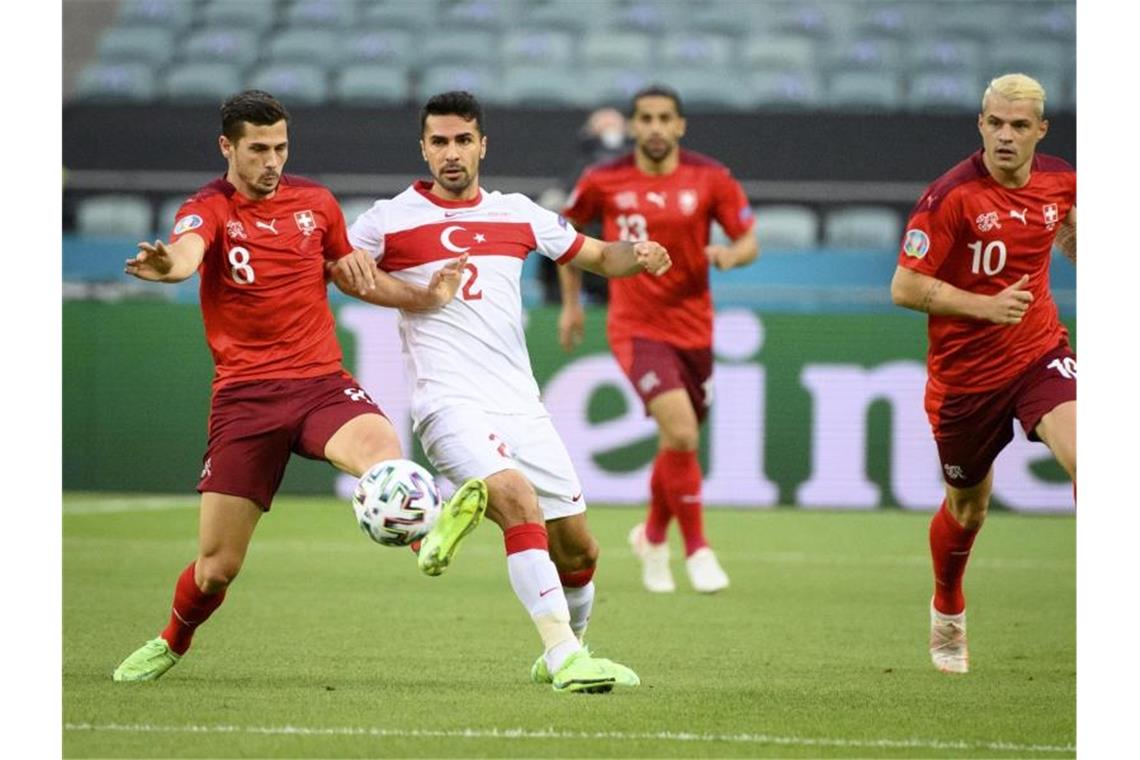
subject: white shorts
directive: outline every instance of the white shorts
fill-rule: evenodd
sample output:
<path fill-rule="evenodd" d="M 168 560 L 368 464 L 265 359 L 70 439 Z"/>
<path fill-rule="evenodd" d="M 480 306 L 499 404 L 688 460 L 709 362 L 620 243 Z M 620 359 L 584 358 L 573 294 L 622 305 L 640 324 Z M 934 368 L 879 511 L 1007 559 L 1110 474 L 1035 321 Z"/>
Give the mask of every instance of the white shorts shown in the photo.
<path fill-rule="evenodd" d="M 416 431 L 425 452 L 435 469 L 457 485 L 471 478 L 484 478 L 508 468 L 519 470 L 534 487 L 545 520 L 552 520 L 585 512 L 586 506 L 580 483 L 568 453 L 548 414 L 495 414 L 465 406 L 455 406 L 435 411 L 423 420 Z"/>

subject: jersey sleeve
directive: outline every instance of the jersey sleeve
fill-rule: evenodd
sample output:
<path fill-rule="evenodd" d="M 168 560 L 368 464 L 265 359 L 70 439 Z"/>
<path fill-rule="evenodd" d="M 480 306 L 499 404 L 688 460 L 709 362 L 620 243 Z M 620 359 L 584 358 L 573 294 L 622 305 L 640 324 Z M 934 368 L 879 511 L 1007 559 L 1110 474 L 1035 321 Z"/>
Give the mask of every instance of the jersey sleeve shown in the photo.
<path fill-rule="evenodd" d="M 908 269 L 931 276 L 935 275 L 953 248 L 957 235 L 961 213 L 960 194 L 954 193 L 940 200 L 928 194 L 919 201 L 907 223 L 900 250 L 898 264 Z"/>
<path fill-rule="evenodd" d="M 567 263 L 578 253 L 585 241 L 585 237 L 571 226 L 565 217 L 554 213 L 526 199 L 525 203 L 529 206 L 528 215 L 539 253 L 561 264 Z"/>
<path fill-rule="evenodd" d="M 577 227 L 582 227 L 600 216 L 602 209 L 601 196 L 593 179 L 592 173 L 588 168 L 581 175 L 571 193 L 563 210 L 563 216 Z"/>
<path fill-rule="evenodd" d="M 329 223 L 328 230 L 324 238 L 324 245 L 323 256 L 330 261 L 335 261 L 350 253 L 354 248 L 348 237 L 345 220 L 341 208 L 333 196 L 329 192 L 325 206 L 325 212 Z"/>
<path fill-rule="evenodd" d="M 348 239 L 353 248 L 358 248 L 370 254 L 378 261 L 383 256 L 385 238 L 382 209 L 379 204 L 375 204 L 359 216 L 348 229 Z"/>
<path fill-rule="evenodd" d="M 724 170 L 717 173 L 713 183 L 713 203 L 712 214 L 730 239 L 736 240 L 748 232 L 754 222 L 754 214 L 744 190 L 728 171 Z"/>
<path fill-rule="evenodd" d="M 170 243 L 176 242 L 183 236 L 190 233 L 196 234 L 204 241 L 207 251 L 219 237 L 223 222 L 208 199 L 197 196 L 193 196 L 182 204 L 175 215 L 175 220 L 170 237 Z"/>

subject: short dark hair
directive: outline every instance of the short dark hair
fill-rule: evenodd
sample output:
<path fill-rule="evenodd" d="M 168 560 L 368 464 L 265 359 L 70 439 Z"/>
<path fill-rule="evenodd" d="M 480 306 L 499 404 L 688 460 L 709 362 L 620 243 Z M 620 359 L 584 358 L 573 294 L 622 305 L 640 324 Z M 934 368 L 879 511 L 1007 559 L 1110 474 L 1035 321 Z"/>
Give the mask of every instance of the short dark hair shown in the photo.
<path fill-rule="evenodd" d="M 222 132 L 231 142 L 237 142 L 244 133 L 244 122 L 260 126 L 268 126 L 283 120 L 288 124 L 290 117 L 286 109 L 277 99 L 267 92 L 260 90 L 246 90 L 232 96 L 224 102 L 221 108 Z"/>
<path fill-rule="evenodd" d="M 651 97 L 655 96 L 671 98 L 675 105 L 678 115 L 683 117 L 684 113 L 681 99 L 678 92 L 674 89 L 666 85 L 660 84 L 650 84 L 636 92 L 632 97 L 630 102 L 629 115 L 632 116 L 636 111 L 638 100 L 645 97 Z"/>
<path fill-rule="evenodd" d="M 421 109 L 420 114 L 421 136 L 426 128 L 426 121 L 429 115 L 456 115 L 467 121 L 474 121 L 477 130 L 480 135 L 485 134 L 483 127 L 483 113 L 482 106 L 474 95 L 466 91 L 450 91 L 434 95 L 428 99 Z"/>

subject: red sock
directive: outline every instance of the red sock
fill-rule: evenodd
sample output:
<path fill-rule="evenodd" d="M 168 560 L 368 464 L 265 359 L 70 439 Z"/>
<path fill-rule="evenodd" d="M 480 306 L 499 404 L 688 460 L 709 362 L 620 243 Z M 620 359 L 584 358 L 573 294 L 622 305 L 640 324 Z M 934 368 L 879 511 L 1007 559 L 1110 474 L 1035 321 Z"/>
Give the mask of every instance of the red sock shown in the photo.
<path fill-rule="evenodd" d="M 196 628 L 207 619 L 223 603 L 225 591 L 214 594 L 204 594 L 198 587 L 195 581 L 195 562 L 191 562 L 180 575 L 176 585 L 170 620 L 167 626 L 160 635 L 165 639 L 175 653 L 181 656 L 188 650 Z"/>
<path fill-rule="evenodd" d="M 692 555 L 695 551 L 708 545 L 703 532 L 703 509 L 701 493 L 702 475 L 696 451 L 682 451 L 662 449 L 658 456 L 662 469 L 662 481 L 669 505 L 680 526 L 685 546 L 686 557 Z"/>
<path fill-rule="evenodd" d="M 658 544 L 665 542 L 669 523 L 673 516 L 669 503 L 664 485 L 664 474 L 666 469 L 663 463 L 662 452 L 659 452 L 654 461 L 650 483 L 650 498 L 645 526 L 645 535 L 649 543 Z"/>
<path fill-rule="evenodd" d="M 962 589 L 962 581 L 973 543 L 979 529 L 966 529 L 957 522 L 950 512 L 945 500 L 930 522 L 929 538 L 935 578 L 934 607 L 940 612 L 950 615 L 961 613 L 966 605 Z"/>

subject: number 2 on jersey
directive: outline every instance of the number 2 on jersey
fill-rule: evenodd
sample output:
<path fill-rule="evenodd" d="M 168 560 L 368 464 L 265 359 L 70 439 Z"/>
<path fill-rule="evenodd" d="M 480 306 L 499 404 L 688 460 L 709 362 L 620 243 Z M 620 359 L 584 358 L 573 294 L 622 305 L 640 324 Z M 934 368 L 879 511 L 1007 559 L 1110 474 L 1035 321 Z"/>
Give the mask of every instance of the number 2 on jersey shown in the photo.
<path fill-rule="evenodd" d="M 481 300 L 483 297 L 483 291 L 473 289 L 478 276 L 478 270 L 475 264 L 467 263 L 463 269 L 470 274 L 463 286 L 461 292 L 463 300 L 471 301 L 472 300 Z"/>
<path fill-rule="evenodd" d="M 231 267 L 231 276 L 236 283 L 246 285 L 254 283 L 255 279 L 255 273 L 250 263 L 251 256 L 248 249 L 240 245 L 229 250 L 227 257 Z"/>

